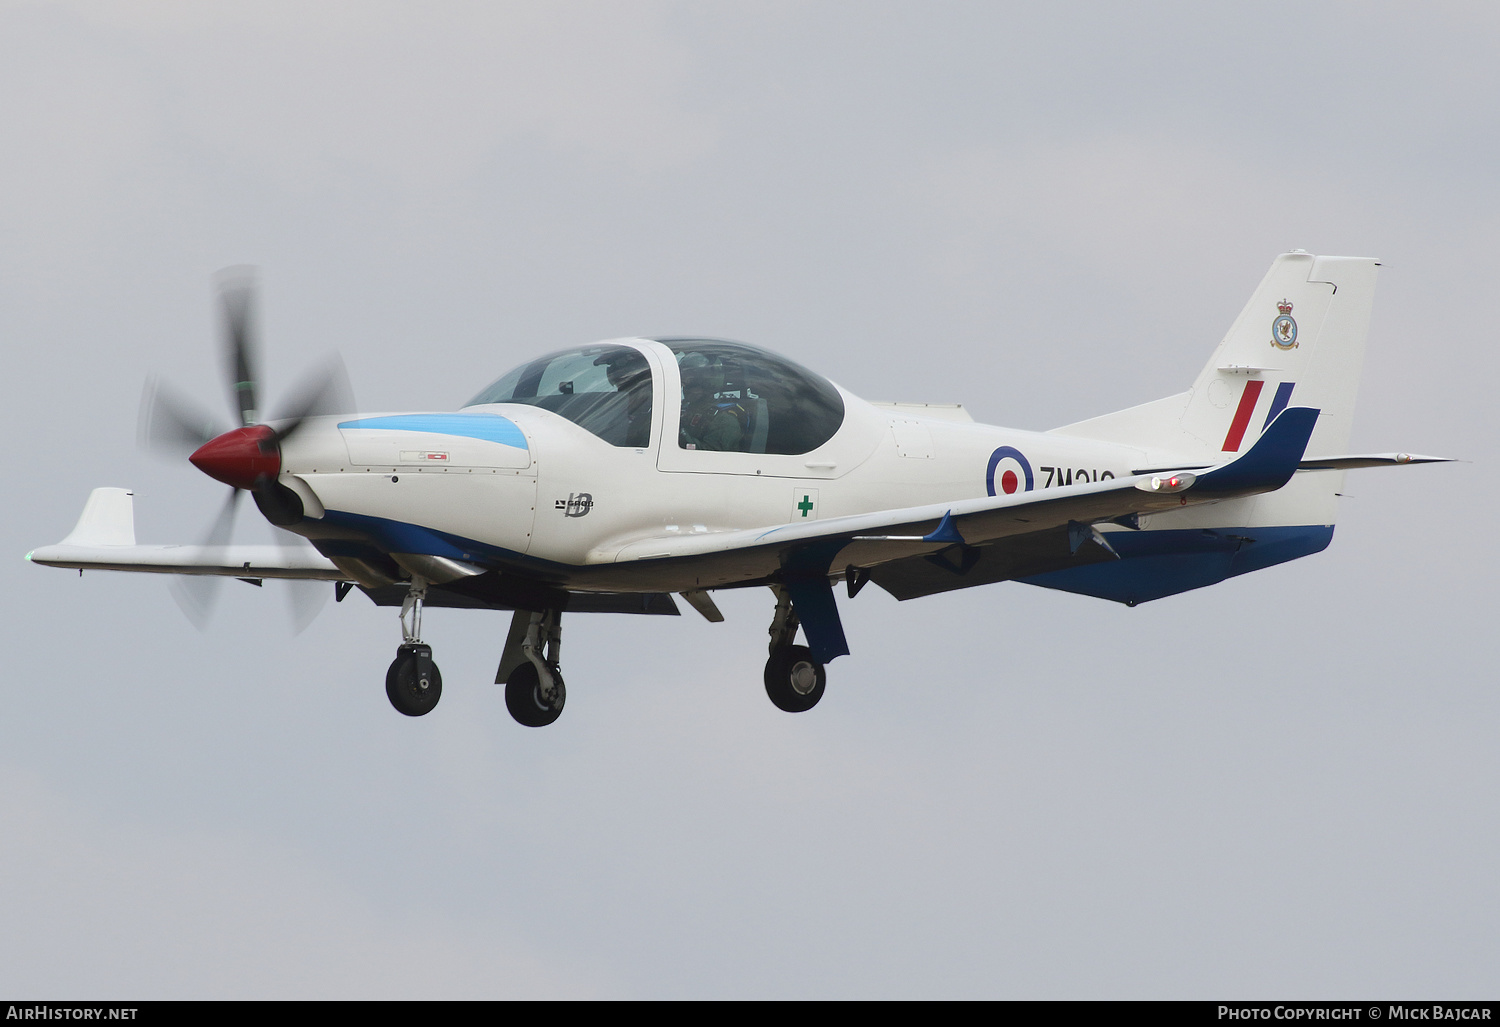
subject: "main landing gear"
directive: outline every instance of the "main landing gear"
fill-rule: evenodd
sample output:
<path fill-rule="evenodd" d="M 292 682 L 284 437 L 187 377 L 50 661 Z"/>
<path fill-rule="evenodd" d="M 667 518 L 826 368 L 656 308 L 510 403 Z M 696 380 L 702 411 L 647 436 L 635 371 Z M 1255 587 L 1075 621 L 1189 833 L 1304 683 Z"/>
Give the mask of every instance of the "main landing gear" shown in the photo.
<path fill-rule="evenodd" d="M 792 644 L 800 623 L 787 589 L 776 587 L 777 605 L 770 630 L 770 655 L 764 670 L 765 689 L 772 703 L 785 712 L 795 713 L 809 711 L 822 698 L 826 683 L 826 672 L 823 664 L 815 662 L 808 647 Z"/>
<path fill-rule="evenodd" d="M 426 594 L 426 580 L 414 578 L 407 597 L 403 603 L 400 617 L 404 641 L 386 674 L 386 689 L 389 700 L 398 712 L 413 717 L 425 715 L 435 707 L 441 697 L 442 681 L 438 667 L 432 660 L 431 646 L 420 642 L 421 613 Z"/>
<path fill-rule="evenodd" d="M 561 610 L 534 612 L 518 610 L 515 614 L 495 682 L 504 682 L 506 705 L 513 718 L 524 727 L 539 727 L 550 725 L 560 716 L 567 698 L 560 669 Z"/>

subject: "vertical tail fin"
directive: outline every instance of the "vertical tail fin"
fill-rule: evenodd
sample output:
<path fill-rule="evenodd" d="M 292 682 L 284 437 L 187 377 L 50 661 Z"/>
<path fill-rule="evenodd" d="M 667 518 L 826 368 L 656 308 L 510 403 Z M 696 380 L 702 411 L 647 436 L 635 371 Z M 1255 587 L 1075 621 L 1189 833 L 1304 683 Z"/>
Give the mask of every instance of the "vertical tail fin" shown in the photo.
<path fill-rule="evenodd" d="M 1347 450 L 1371 310 L 1378 262 L 1370 258 L 1324 257 L 1294 251 L 1278 257 L 1188 392 L 1058 429 L 1057 433 L 1135 445 L 1149 452 L 1152 460 L 1218 463 L 1247 448 L 1287 405 L 1316 407 L 1323 411 L 1308 449 L 1309 455 L 1340 454 Z"/>
<path fill-rule="evenodd" d="M 1372 305 L 1377 262 L 1366 258 L 1319 257 L 1295 252 L 1278 258 L 1195 382 L 1182 421 L 1183 429 L 1204 442 L 1218 460 L 1252 442 L 1287 404 L 1316 407 L 1323 411 L 1308 450 L 1314 454 L 1341 454 L 1347 451 Z"/>

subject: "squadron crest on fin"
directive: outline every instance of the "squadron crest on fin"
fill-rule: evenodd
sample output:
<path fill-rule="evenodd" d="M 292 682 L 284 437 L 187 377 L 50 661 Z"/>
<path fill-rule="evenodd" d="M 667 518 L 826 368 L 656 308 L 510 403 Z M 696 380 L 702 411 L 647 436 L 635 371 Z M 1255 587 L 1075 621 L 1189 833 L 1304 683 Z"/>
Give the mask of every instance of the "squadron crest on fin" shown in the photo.
<path fill-rule="evenodd" d="M 1271 344 L 1279 349 L 1287 350 L 1298 347 L 1296 340 L 1298 331 L 1296 321 L 1290 316 L 1294 305 L 1284 298 L 1278 305 L 1280 315 L 1273 322 Z"/>

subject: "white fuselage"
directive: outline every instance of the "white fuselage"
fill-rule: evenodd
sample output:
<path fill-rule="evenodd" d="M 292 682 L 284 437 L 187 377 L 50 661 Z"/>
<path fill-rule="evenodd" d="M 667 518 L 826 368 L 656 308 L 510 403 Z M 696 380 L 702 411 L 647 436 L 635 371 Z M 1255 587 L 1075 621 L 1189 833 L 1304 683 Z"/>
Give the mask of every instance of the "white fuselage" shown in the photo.
<path fill-rule="evenodd" d="M 661 343 L 629 339 L 652 363 L 655 389 L 649 446 L 617 447 L 551 411 L 521 404 L 487 404 L 455 414 L 363 415 L 307 427 L 283 453 L 281 481 L 302 495 L 309 517 L 348 513 L 400 525 L 412 525 L 550 565 L 575 588 L 618 587 L 597 573 L 620 558 L 648 558 L 653 541 L 691 533 L 717 533 L 1126 477 L 1147 460 L 1147 453 L 1133 446 L 981 425 L 914 405 L 875 405 L 840 389 L 845 415 L 834 436 L 810 452 L 795 455 L 694 450 L 678 444 L 681 388 L 676 364 Z M 504 443 L 441 432 L 458 418 L 487 416 L 513 424 L 517 432 Z M 685 588 L 725 585 L 728 581 L 682 581 Z"/>

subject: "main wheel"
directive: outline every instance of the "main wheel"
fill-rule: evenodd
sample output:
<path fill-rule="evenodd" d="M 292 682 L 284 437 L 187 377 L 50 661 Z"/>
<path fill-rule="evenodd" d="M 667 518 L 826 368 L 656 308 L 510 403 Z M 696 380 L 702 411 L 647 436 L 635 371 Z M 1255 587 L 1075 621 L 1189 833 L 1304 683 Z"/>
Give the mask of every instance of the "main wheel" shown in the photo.
<path fill-rule="evenodd" d="M 418 679 L 417 664 L 417 654 L 406 646 L 402 646 L 388 670 L 386 677 L 386 689 L 389 700 L 398 712 L 411 717 L 422 716 L 430 712 L 437 704 L 441 695 L 442 685 L 440 671 L 435 663 L 431 663 L 429 650 L 430 675 L 425 687 Z"/>
<path fill-rule="evenodd" d="M 807 711 L 817 704 L 825 691 L 826 673 L 823 665 L 813 660 L 810 650 L 805 646 L 791 645 L 779 648 L 772 653 L 765 666 L 764 679 L 766 691 L 773 704 L 783 711 L 794 713 Z"/>
<path fill-rule="evenodd" d="M 550 725 L 558 719 L 564 707 L 566 696 L 563 680 L 555 668 L 552 672 L 555 688 L 551 704 L 542 695 L 538 670 L 529 660 L 518 665 L 507 678 L 505 693 L 507 708 L 514 719 L 523 726 L 538 727 Z"/>

